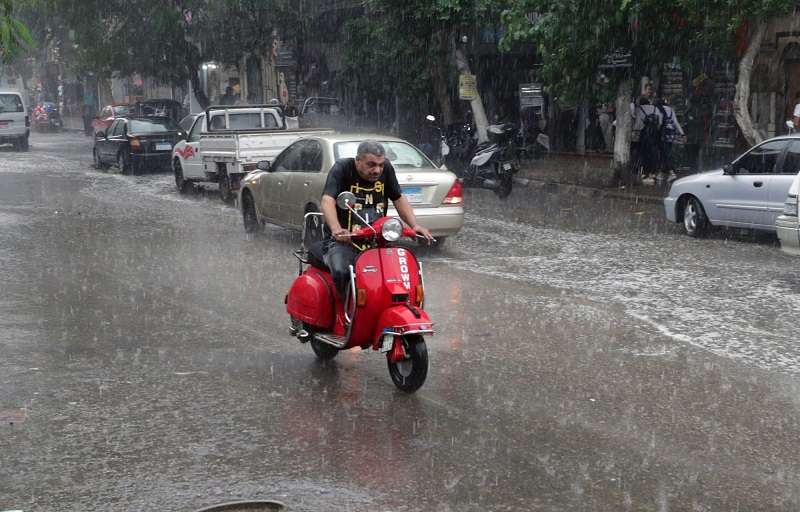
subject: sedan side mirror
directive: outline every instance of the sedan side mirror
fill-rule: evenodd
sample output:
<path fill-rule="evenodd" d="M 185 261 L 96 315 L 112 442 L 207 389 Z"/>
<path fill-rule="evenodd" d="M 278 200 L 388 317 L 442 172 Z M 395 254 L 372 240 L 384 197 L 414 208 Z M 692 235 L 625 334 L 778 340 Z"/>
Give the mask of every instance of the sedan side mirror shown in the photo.
<path fill-rule="evenodd" d="M 98 138 L 106 138 L 106 134 L 105 131 L 101 130 L 99 130 L 95 132 L 95 137 Z"/>
<path fill-rule="evenodd" d="M 728 163 L 723 166 L 723 173 L 726 175 L 733 175 L 737 174 L 737 170 L 733 165 L 732 163 Z"/>
<path fill-rule="evenodd" d="M 270 161 L 266 160 L 262 160 L 256 163 L 258 164 L 256 165 L 257 169 L 264 171 L 270 171 L 271 169 L 271 165 Z"/>

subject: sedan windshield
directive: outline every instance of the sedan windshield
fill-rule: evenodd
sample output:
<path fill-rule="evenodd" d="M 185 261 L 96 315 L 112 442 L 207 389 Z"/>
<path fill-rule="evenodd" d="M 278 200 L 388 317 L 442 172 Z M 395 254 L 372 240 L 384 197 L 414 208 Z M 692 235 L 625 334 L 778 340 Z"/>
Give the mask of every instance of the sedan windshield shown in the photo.
<path fill-rule="evenodd" d="M 437 168 L 426 156 L 414 147 L 407 143 L 398 141 L 379 141 L 383 146 L 386 153 L 386 157 L 392 164 L 396 168 Z M 336 143 L 334 147 L 335 159 L 352 157 L 356 156 L 357 148 L 361 141 L 349 141 Z"/>
<path fill-rule="evenodd" d="M 135 133 L 155 133 L 171 131 L 178 131 L 179 127 L 172 121 L 167 119 L 149 120 L 151 119 L 135 119 L 130 121 L 130 132 Z"/>

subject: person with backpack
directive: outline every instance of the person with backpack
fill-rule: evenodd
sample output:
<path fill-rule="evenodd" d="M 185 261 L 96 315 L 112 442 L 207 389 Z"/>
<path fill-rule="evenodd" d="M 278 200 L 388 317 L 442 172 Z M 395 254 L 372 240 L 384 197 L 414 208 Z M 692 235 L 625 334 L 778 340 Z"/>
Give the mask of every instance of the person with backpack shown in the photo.
<path fill-rule="evenodd" d="M 661 129 L 661 146 L 659 168 L 659 177 L 663 177 L 664 173 L 669 173 L 669 178 L 674 180 L 675 176 L 674 164 L 672 154 L 672 145 L 677 140 L 683 140 L 685 136 L 684 132 L 676 116 L 674 111 L 669 104 L 669 98 L 665 99 L 657 99 L 655 105 L 661 115 L 662 120 Z"/>
<path fill-rule="evenodd" d="M 652 180 L 658 170 L 658 163 L 660 158 L 662 117 L 660 112 L 650 101 L 646 96 L 642 96 L 636 107 L 633 128 L 632 139 L 637 142 L 637 157 L 634 161 L 634 173 L 638 174 L 641 169 L 642 180 Z"/>

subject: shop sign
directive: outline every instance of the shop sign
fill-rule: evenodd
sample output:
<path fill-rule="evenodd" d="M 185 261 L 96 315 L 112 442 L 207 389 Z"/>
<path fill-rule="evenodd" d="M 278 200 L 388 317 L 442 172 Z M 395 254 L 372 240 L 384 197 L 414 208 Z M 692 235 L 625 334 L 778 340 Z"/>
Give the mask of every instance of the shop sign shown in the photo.
<path fill-rule="evenodd" d="M 598 67 L 601 69 L 628 68 L 632 66 L 632 58 L 630 50 L 619 48 L 612 53 L 606 54 L 602 62 Z"/>
<path fill-rule="evenodd" d="M 535 107 L 540 107 L 544 105 L 544 98 L 542 92 L 542 83 L 526 83 L 524 84 L 520 84 L 519 88 L 520 108 Z"/>
<path fill-rule="evenodd" d="M 461 74 L 459 77 L 459 98 L 462 100 L 468 100 L 470 101 L 476 99 L 478 95 L 476 84 L 476 79 L 475 75 L 469 74 Z"/>

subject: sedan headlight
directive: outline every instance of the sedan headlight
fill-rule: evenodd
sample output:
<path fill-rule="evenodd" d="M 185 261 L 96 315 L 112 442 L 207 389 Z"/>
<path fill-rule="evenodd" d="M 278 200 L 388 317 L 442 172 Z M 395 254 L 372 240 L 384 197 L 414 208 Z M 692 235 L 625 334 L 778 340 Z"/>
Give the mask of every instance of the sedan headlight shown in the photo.
<path fill-rule="evenodd" d="M 790 194 L 787 198 L 784 206 L 783 215 L 798 217 L 798 199 L 797 195 Z"/>
<path fill-rule="evenodd" d="M 402 236 L 403 226 L 401 222 L 396 218 L 392 218 L 383 223 L 381 233 L 383 237 L 386 241 L 393 242 L 398 240 Z"/>

